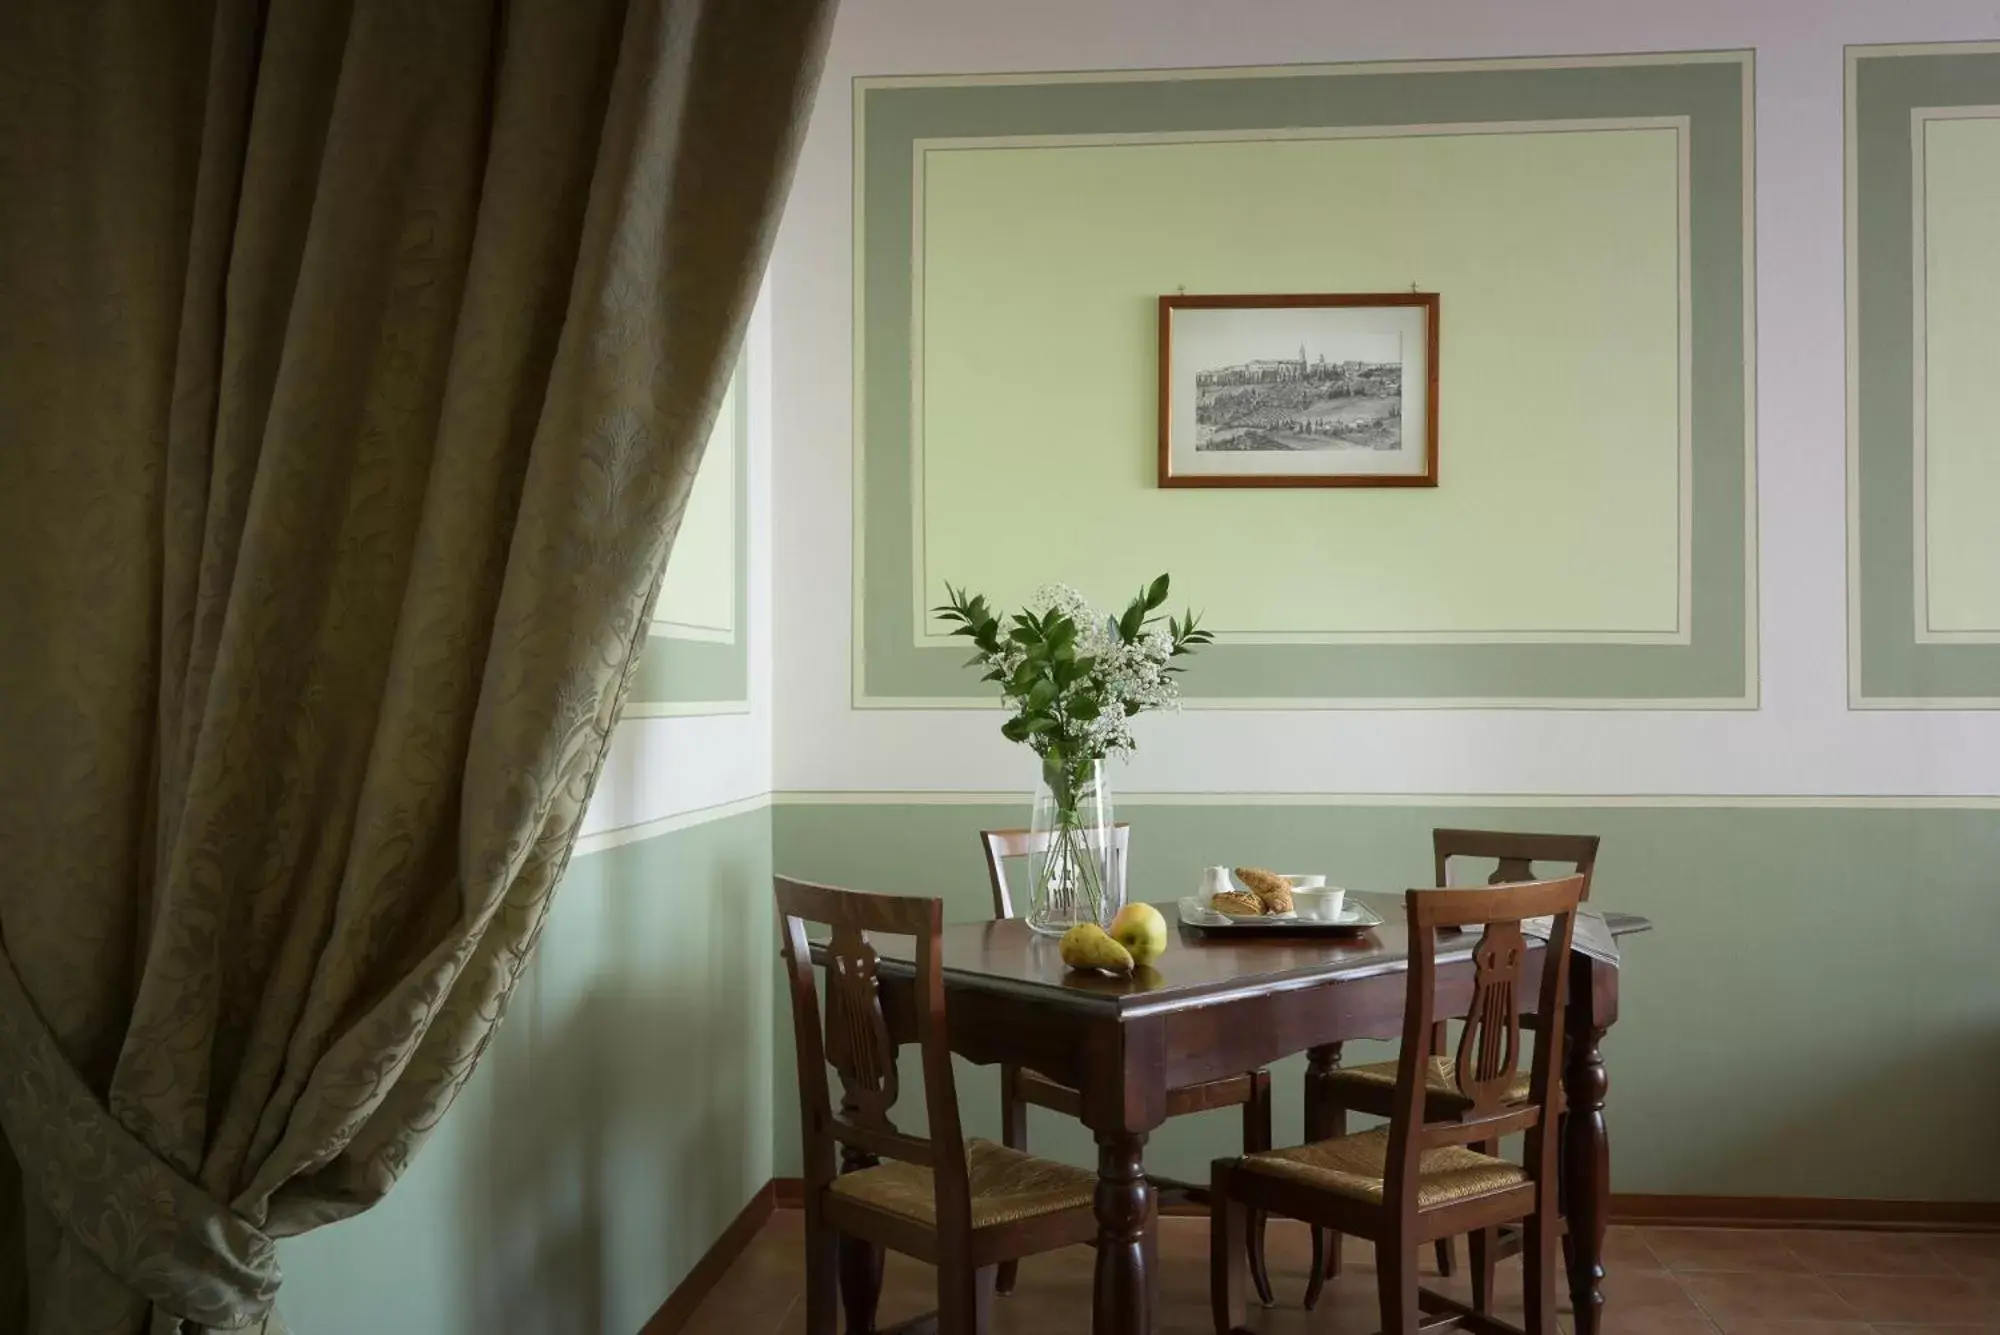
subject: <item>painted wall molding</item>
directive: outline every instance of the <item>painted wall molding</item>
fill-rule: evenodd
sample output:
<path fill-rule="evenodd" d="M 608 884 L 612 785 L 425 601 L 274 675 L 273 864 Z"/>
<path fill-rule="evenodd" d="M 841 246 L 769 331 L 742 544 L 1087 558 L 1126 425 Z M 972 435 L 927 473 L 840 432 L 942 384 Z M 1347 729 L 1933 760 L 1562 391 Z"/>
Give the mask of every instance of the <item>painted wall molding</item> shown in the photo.
<path fill-rule="evenodd" d="M 746 713 L 750 711 L 749 660 L 750 505 L 749 354 L 741 355 L 731 379 L 728 400 L 719 412 L 711 442 L 720 437 L 728 448 L 732 471 L 730 556 L 725 575 L 732 583 L 732 611 L 727 626 L 675 622 L 655 616 L 622 718 L 677 717 Z M 673 553 L 669 556 L 667 580 L 674 578 Z"/>
<path fill-rule="evenodd" d="M 1964 328 L 1942 329 L 1931 294 L 1937 265 L 1964 258 L 1965 247 L 1934 249 L 1932 197 L 1943 180 L 1930 161 L 1939 126 L 1961 131 L 1990 124 L 2000 136 L 2000 42 L 1849 47 L 1846 64 L 1846 192 L 1848 559 L 1848 696 L 1851 709 L 2000 709 L 2000 626 L 1938 626 L 1934 598 L 1939 574 L 2000 585 L 1985 545 L 1958 556 L 1967 569 L 1940 571 L 1954 554 L 1939 550 L 1931 474 L 1946 451 L 1993 451 L 1990 440 L 1939 439 L 1932 425 L 1964 421 L 1938 395 L 1970 393 L 1983 406 L 1988 376 L 1956 374 L 1953 360 L 1987 361 L 1980 349 L 1963 349 Z M 1943 499 L 1957 510 L 1983 507 L 1990 514 L 1990 496 L 1961 484 Z M 1997 467 L 1990 458 L 1971 460 L 1983 478 Z M 2000 342 L 2000 327 L 1972 333 Z M 1982 406 L 1973 415 L 1991 429 Z"/>
<path fill-rule="evenodd" d="M 1495 134 L 1556 123 L 1686 125 L 1683 206 L 1699 267 L 1686 261 L 1692 308 L 1683 310 L 1683 418 L 1690 454 L 1680 467 L 1690 614 L 1670 635 L 1561 635 L 1539 630 L 1229 636 L 1202 656 L 1185 683 L 1192 709 L 1578 708 L 1717 709 L 1757 705 L 1754 389 L 1754 248 L 1747 219 L 1754 206 L 1753 62 L 1747 53 L 1703 52 L 1637 56 L 1210 70 L 858 79 L 855 94 L 855 517 L 853 705 L 858 708 L 991 708 L 954 649 L 923 632 L 923 530 L 921 302 L 912 268 L 922 224 L 921 167 L 928 152 L 1043 144 L 1366 138 L 1412 134 L 1422 127 Z"/>
<path fill-rule="evenodd" d="M 763 793 L 744 798 L 693 809 L 623 826 L 600 830 L 578 837 L 572 856 L 580 857 L 765 809 L 773 804 L 773 793 Z"/>
<path fill-rule="evenodd" d="M 1851 810 L 1947 810 L 2000 811 L 2000 795 L 1712 794 L 1208 792 L 1118 790 L 1115 795 L 1116 805 L 1138 807 L 1401 807 L 1704 809 Z M 775 807 L 846 806 L 943 806 L 1026 805 L 1027 794 L 1011 790 L 815 790 L 791 790 L 769 795 Z"/>

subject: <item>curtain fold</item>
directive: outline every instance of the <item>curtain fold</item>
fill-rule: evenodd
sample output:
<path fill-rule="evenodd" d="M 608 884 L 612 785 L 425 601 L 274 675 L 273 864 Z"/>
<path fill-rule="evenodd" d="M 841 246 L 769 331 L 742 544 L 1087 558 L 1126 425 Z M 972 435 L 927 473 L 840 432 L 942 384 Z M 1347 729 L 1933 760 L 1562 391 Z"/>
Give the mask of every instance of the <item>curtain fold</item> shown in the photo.
<path fill-rule="evenodd" d="M 278 1327 L 275 1240 L 362 1211 L 387 1192 L 475 1066 L 533 945 L 604 758 L 663 567 L 754 294 L 817 75 L 834 0 L 213 0 L 170 5 L 32 0 L 0 10 L 0 1133 L 0 1329 L 57 1335 Z"/>

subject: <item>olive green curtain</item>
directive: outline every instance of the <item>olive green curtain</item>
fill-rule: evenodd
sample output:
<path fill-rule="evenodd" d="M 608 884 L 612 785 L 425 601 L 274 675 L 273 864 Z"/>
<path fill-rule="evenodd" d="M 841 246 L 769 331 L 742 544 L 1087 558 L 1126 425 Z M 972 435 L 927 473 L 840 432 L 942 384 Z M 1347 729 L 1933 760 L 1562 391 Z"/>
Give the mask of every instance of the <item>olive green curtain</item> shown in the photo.
<path fill-rule="evenodd" d="M 756 287 L 824 48 L 833 0 L 19 0 L 0 6 L 0 1131 L 0 1331 L 56 1335 L 277 1327 L 274 1240 L 364 1210 L 389 1189 L 473 1069 L 531 949 L 593 788 L 686 495 Z"/>

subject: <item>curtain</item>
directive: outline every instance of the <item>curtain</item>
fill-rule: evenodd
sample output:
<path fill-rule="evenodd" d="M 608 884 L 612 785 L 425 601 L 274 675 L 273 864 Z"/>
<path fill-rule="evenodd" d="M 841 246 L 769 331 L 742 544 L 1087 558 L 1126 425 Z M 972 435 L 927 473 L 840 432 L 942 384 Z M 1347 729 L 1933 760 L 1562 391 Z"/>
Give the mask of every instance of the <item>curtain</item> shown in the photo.
<path fill-rule="evenodd" d="M 0 7 L 0 1132 L 0 1329 L 49 1335 L 277 1328 L 275 1240 L 363 1211 L 390 1188 L 477 1063 L 533 944 L 591 794 L 701 449 L 751 304 L 819 67 L 834 0 L 23 0 Z"/>

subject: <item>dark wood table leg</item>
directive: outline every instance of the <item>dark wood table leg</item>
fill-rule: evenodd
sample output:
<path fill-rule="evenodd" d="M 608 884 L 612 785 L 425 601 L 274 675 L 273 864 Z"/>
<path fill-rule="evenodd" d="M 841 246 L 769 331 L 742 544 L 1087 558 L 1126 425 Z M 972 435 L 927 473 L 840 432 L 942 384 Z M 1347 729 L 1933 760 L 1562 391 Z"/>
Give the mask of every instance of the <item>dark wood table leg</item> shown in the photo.
<path fill-rule="evenodd" d="M 1603 1330 L 1603 1247 L 1608 1220 L 1610 1188 L 1610 1161 L 1605 1109 L 1609 1080 L 1600 1047 L 1612 1016 L 1612 1005 L 1606 1005 L 1605 995 L 1615 999 L 1616 971 L 1580 955 L 1573 957 L 1570 1005 L 1566 1019 L 1568 1056 L 1564 1076 L 1566 1107 L 1562 1161 L 1568 1233 L 1567 1261 L 1576 1335 L 1600 1335 Z"/>
<path fill-rule="evenodd" d="M 1144 1133 L 1098 1132 L 1099 1176 L 1094 1199 L 1098 1227 L 1093 1322 L 1093 1335 L 1156 1335 L 1159 1328 L 1157 1294 L 1158 1276 L 1148 1264 L 1154 1249 L 1148 1238 L 1156 1226 L 1154 1190 L 1146 1179 L 1143 1162 Z"/>

